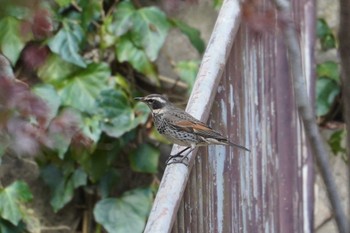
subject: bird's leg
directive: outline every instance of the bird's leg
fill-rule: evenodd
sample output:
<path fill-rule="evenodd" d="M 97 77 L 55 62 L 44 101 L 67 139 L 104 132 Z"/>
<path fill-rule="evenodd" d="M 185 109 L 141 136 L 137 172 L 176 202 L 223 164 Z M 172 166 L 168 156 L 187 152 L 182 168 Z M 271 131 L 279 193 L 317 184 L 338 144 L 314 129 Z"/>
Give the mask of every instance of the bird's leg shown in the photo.
<path fill-rule="evenodd" d="M 181 163 L 187 166 L 189 165 L 184 162 L 185 159 L 189 159 L 188 158 L 187 156 L 196 148 L 194 147 L 188 147 L 184 150 L 180 152 L 182 153 L 187 150 L 190 149 L 185 155 L 182 155 L 180 156 L 176 154 L 177 155 L 176 157 L 172 157 L 168 159 L 167 164 L 168 165 L 176 163 Z M 181 158 L 177 160 L 176 158 L 178 157 L 182 157 Z M 169 162 L 170 159 L 174 159 L 173 160 Z"/>
<path fill-rule="evenodd" d="M 187 157 L 195 148 L 196 147 L 191 147 L 191 149 L 185 154 L 187 155 L 182 156 L 182 158 L 180 160 L 181 163 L 183 163 L 184 159 L 187 159 L 188 161 L 188 157 Z"/>
<path fill-rule="evenodd" d="M 191 148 L 192 147 L 186 147 L 186 148 L 182 150 L 176 154 L 175 155 L 171 155 L 169 156 L 173 158 L 178 157 L 182 157 L 182 155 L 181 154 Z"/>
<path fill-rule="evenodd" d="M 170 155 L 166 162 L 167 165 L 168 163 L 171 159 L 172 159 L 180 157 L 183 157 L 182 153 L 191 148 L 192 147 L 186 147 L 186 148 L 182 150 L 174 155 Z"/>

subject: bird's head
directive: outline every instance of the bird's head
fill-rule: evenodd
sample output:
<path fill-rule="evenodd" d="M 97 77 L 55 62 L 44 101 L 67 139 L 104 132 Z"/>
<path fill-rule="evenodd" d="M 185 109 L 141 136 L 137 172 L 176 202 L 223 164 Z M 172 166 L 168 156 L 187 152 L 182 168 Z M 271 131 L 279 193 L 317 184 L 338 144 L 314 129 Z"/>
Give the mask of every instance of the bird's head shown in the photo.
<path fill-rule="evenodd" d="M 172 105 L 171 104 L 167 98 L 165 96 L 157 94 L 150 94 L 150 95 L 143 97 L 137 97 L 133 99 L 141 101 L 147 104 L 152 111 L 159 111 L 170 105 Z"/>

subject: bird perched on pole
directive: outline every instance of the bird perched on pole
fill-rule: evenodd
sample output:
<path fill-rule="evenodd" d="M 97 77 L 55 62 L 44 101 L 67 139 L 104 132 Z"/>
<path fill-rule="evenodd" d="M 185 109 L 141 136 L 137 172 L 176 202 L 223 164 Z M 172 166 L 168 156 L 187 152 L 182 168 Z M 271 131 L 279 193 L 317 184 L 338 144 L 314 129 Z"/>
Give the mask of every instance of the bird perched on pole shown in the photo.
<path fill-rule="evenodd" d="M 155 126 L 159 133 L 166 137 L 170 142 L 187 147 L 175 155 L 171 155 L 167 161 L 167 164 L 176 163 L 183 163 L 184 159 L 198 146 L 216 145 L 227 145 L 234 146 L 247 151 L 251 151 L 243 146 L 229 141 L 228 139 L 218 132 L 214 130 L 206 124 L 198 120 L 183 110 L 173 105 L 165 96 L 157 94 L 151 94 L 144 97 L 137 97 L 134 99 L 144 102 L 151 110 Z M 183 153 L 187 151 L 184 155 Z M 181 159 L 174 159 L 179 158 Z"/>

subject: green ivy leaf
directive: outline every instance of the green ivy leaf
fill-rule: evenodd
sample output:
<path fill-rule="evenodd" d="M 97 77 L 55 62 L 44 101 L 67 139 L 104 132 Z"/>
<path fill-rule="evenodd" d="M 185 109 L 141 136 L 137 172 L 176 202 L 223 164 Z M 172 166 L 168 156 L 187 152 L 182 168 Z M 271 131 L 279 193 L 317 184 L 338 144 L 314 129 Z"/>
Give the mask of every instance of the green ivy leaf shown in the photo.
<path fill-rule="evenodd" d="M 322 38 L 321 39 L 321 45 L 323 51 L 328 50 L 334 48 L 336 48 L 336 43 L 335 36 L 332 34 L 330 34 L 326 36 Z"/>
<path fill-rule="evenodd" d="M 80 153 L 76 155 L 76 159 L 81 165 L 88 174 L 90 179 L 94 182 L 96 182 L 103 177 L 110 168 L 112 163 L 115 159 L 121 149 L 120 143 L 114 139 L 114 142 L 109 140 L 108 144 L 111 145 L 107 148 L 103 147 L 97 147 L 93 154 L 87 153 Z M 100 144 L 106 143 L 105 141 L 101 141 Z"/>
<path fill-rule="evenodd" d="M 26 183 L 22 181 L 16 181 L 5 188 L 0 188 L 0 214 L 1 218 L 5 219 L 17 226 L 19 222 L 23 217 L 21 209 L 21 205 L 33 199 L 33 197 Z"/>
<path fill-rule="evenodd" d="M 70 3 L 71 5 L 72 0 L 55 0 L 56 3 L 61 7 L 67 7 Z"/>
<path fill-rule="evenodd" d="M 133 15 L 136 11 L 134 6 L 133 5 L 130 1 L 123 1 L 118 4 L 117 9 L 114 14 L 112 23 L 108 25 L 108 31 L 112 34 L 118 37 L 122 36 L 123 35 L 130 30 L 133 24 L 132 19 Z"/>
<path fill-rule="evenodd" d="M 127 233 L 131 232 L 136 233 L 141 233 L 145 226 L 146 219 L 150 210 L 153 196 L 150 189 L 136 189 L 131 191 L 124 193 L 121 198 L 109 198 L 103 199 L 97 203 L 94 209 L 94 216 L 97 222 L 101 224 L 108 232 L 119 233 Z"/>
<path fill-rule="evenodd" d="M 28 7 L 25 2 L 16 2 L 14 5 L 14 2 L 10 0 L 1 1 L 1 5 L 0 18 L 3 18 L 9 16 L 15 17 L 16 19 L 23 20 L 27 19 L 29 18 L 27 17 L 32 15 L 32 9 Z"/>
<path fill-rule="evenodd" d="M 338 83 L 340 82 L 340 79 L 339 66 L 337 63 L 330 61 L 328 61 L 321 64 L 318 64 L 316 69 L 318 78 L 319 77 L 326 77 L 332 79 Z"/>
<path fill-rule="evenodd" d="M 65 61 L 55 54 L 52 54 L 45 62 L 43 66 L 40 67 L 38 71 L 38 75 L 40 79 L 55 86 L 63 85 L 62 84 L 62 82 L 70 75 L 74 72 L 78 71 L 81 68 Z"/>
<path fill-rule="evenodd" d="M 0 20 L 0 44 L 1 52 L 11 61 L 12 65 L 16 64 L 17 61 L 22 50 L 24 46 L 24 42 L 20 35 L 20 21 L 16 19 L 13 17 L 5 17 Z"/>
<path fill-rule="evenodd" d="M 172 25 L 178 28 L 179 28 L 180 31 L 187 36 L 191 43 L 197 50 L 201 55 L 204 52 L 205 48 L 205 44 L 201 37 L 200 36 L 200 32 L 196 29 L 179 20 L 173 19 L 171 19 Z"/>
<path fill-rule="evenodd" d="M 131 91 L 130 84 L 126 79 L 126 78 L 119 74 L 117 74 L 117 75 L 113 77 L 112 81 L 114 82 L 114 86 L 119 89 L 123 90 L 125 93 L 130 94 L 131 94 Z"/>
<path fill-rule="evenodd" d="M 130 164 L 132 169 L 137 172 L 151 173 L 154 174 L 158 172 L 158 165 L 160 153 L 159 150 L 148 144 L 144 143 L 144 144 L 138 146 L 138 148 L 129 155 Z"/>
<path fill-rule="evenodd" d="M 317 25 L 316 31 L 317 37 L 321 38 L 326 36 L 327 35 L 332 33 L 332 32 L 327 23 L 324 19 L 320 18 L 317 20 L 317 24 L 316 27 Z"/>
<path fill-rule="evenodd" d="M 80 45 L 83 41 L 84 35 L 82 28 L 78 24 L 69 22 L 65 20 L 62 24 L 62 27 L 54 37 L 50 39 L 48 44 L 51 50 L 55 53 L 60 55 L 62 59 L 69 62 L 81 67 L 85 68 L 86 64 L 84 60 L 79 53 L 80 49 Z"/>
<path fill-rule="evenodd" d="M 328 143 L 334 155 L 338 155 L 338 153 L 345 154 L 346 154 L 346 147 L 345 149 L 342 145 L 343 138 L 346 137 L 345 132 L 345 130 L 339 130 L 332 133 L 328 141 Z"/>
<path fill-rule="evenodd" d="M 136 127 L 140 124 L 144 123 L 147 119 L 147 115 L 148 111 L 145 107 L 138 104 L 133 108 L 128 98 L 122 91 L 110 89 L 102 92 L 101 94 L 101 98 L 97 100 L 99 110 L 101 113 L 103 119 L 102 126 L 102 130 L 110 136 L 113 137 L 120 137 L 120 136 Z"/>
<path fill-rule="evenodd" d="M 87 184 L 87 175 L 82 169 L 78 168 L 78 170 L 77 168 L 73 174 L 72 179 L 74 187 L 74 188 L 78 188 L 79 187 Z"/>
<path fill-rule="evenodd" d="M 100 179 L 98 189 L 102 199 L 103 199 L 108 197 L 110 192 L 115 185 L 116 185 L 119 180 L 120 182 L 121 175 L 117 170 L 112 168 L 112 169 L 105 173 Z"/>
<path fill-rule="evenodd" d="M 329 109 L 333 102 L 336 96 L 339 94 L 340 88 L 337 83 L 333 80 L 328 78 L 318 78 L 316 81 L 316 99 L 317 103 L 316 105 L 317 115 L 320 116 L 325 115 L 329 110 Z"/>
<path fill-rule="evenodd" d="M 154 79 L 155 79 L 156 73 L 154 68 L 151 62 L 157 59 L 160 49 L 163 45 L 169 29 L 170 25 L 164 13 L 155 7 L 147 7 L 136 10 L 130 1 L 123 1 L 118 6 L 112 20 L 107 19 L 104 23 L 107 33 L 104 33 L 104 41 L 112 42 L 111 34 L 119 38 L 116 47 L 116 51 L 119 61 L 122 62 L 127 61 L 132 64 L 135 69 Z M 106 44 L 111 44 L 107 42 Z"/>
<path fill-rule="evenodd" d="M 81 14 L 81 24 L 84 30 L 87 31 L 88 31 L 89 25 L 91 25 L 93 21 L 95 21 L 99 19 L 103 10 L 102 7 L 102 1 L 90 0 L 79 0 L 79 7 L 80 5 L 82 9 Z"/>
<path fill-rule="evenodd" d="M 190 60 L 192 61 L 181 61 L 177 63 L 176 62 L 175 69 L 176 73 L 179 75 L 180 79 L 187 83 L 189 87 L 188 89 L 188 93 L 190 93 L 195 82 L 199 67 L 200 62 L 198 61 Z"/>
<path fill-rule="evenodd" d="M 100 120 L 98 116 L 95 116 L 91 117 L 84 117 L 83 120 L 83 128 L 82 130 L 84 135 L 93 140 L 94 143 L 96 143 L 99 141 L 102 131 L 100 127 Z"/>
<path fill-rule="evenodd" d="M 111 16 L 106 16 L 103 20 L 99 33 L 100 37 L 100 48 L 105 49 L 110 47 L 111 46 L 115 45 L 117 40 L 117 36 L 114 34 L 112 30 L 113 26 L 111 25 L 113 22 L 113 17 Z"/>
<path fill-rule="evenodd" d="M 58 90 L 58 94 L 61 96 L 62 104 L 73 107 L 80 110 L 80 111 L 94 113 L 95 111 L 95 99 L 99 96 L 100 92 L 108 87 L 107 81 L 110 76 L 110 69 L 108 65 L 104 63 L 93 63 L 88 65 L 86 69 L 82 69 L 74 73 L 64 82 L 62 86 L 57 86 Z"/>
<path fill-rule="evenodd" d="M 132 21 L 132 16 L 136 10 L 132 3 L 126 0 L 119 3 L 116 10 L 112 16 L 108 16 L 104 18 L 101 28 L 100 32 L 101 38 L 101 44 L 102 48 L 107 48 L 115 44 L 116 44 L 118 38 L 123 35 L 127 33 L 131 28 L 133 24 Z"/>
<path fill-rule="evenodd" d="M 335 37 L 332 31 L 329 27 L 327 23 L 324 19 L 318 19 L 317 22 L 317 27 L 316 31 L 317 33 L 317 37 L 320 39 L 322 50 L 326 50 L 331 49 L 336 47 L 336 42 Z"/>
<path fill-rule="evenodd" d="M 122 36 L 118 41 L 116 47 L 116 51 L 117 57 L 119 62 L 128 62 L 138 71 L 146 75 L 153 84 L 158 86 L 159 82 L 155 67 L 150 61 L 143 50 L 135 46 L 132 42 L 129 36 Z"/>
<path fill-rule="evenodd" d="M 51 199 L 50 203 L 54 210 L 56 212 L 62 208 L 72 199 L 75 189 L 81 186 L 86 185 L 87 181 L 87 176 L 85 172 L 79 168 L 71 173 L 65 170 L 66 174 L 63 174 L 61 170 L 59 170 L 55 165 L 49 165 L 41 169 L 41 175 L 44 181 L 49 187 L 51 191 Z"/>
<path fill-rule="evenodd" d="M 147 56 L 151 61 L 155 61 L 157 59 L 160 48 L 162 47 L 166 38 L 170 25 L 164 13 L 155 7 L 146 7 L 140 9 L 134 13 L 132 18 L 133 26 L 131 32 L 131 38 L 134 43 L 139 47 L 143 48 Z"/>
<path fill-rule="evenodd" d="M 48 124 L 50 120 L 51 120 L 57 115 L 58 109 L 61 103 L 60 98 L 57 93 L 53 86 L 48 84 L 39 84 L 34 87 L 33 90 L 34 93 L 45 101 L 49 109 L 48 120 Z"/>

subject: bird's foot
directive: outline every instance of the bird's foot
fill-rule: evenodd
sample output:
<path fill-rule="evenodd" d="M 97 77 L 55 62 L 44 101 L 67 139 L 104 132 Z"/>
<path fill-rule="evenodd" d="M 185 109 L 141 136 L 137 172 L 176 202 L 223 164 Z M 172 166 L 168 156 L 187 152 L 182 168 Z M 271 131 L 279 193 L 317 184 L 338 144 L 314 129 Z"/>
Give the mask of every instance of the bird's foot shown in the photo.
<path fill-rule="evenodd" d="M 176 154 L 174 155 L 169 155 L 171 156 L 167 159 L 166 164 L 168 165 L 177 163 L 181 163 L 185 165 L 186 166 L 188 166 L 188 159 L 187 155 L 185 156 L 180 154 Z M 187 162 L 184 161 L 187 160 Z"/>
<path fill-rule="evenodd" d="M 170 157 L 167 161 L 166 163 L 167 165 L 180 163 L 183 164 L 188 167 L 188 162 L 186 162 L 185 163 L 185 158 L 188 161 L 188 158 L 185 156 L 178 156 L 176 157 Z"/>
<path fill-rule="evenodd" d="M 174 155 L 170 155 L 166 162 L 167 165 L 175 163 L 181 163 L 187 166 L 189 166 L 187 165 L 189 164 L 184 162 L 185 158 L 186 159 L 188 163 L 189 158 L 188 160 L 188 157 L 187 157 L 189 153 L 190 152 L 192 151 L 191 147 L 186 147 L 186 148 Z M 190 149 L 191 149 L 189 152 L 188 152 L 184 155 L 182 153 Z"/>
<path fill-rule="evenodd" d="M 183 155 L 179 154 L 174 154 L 176 155 L 170 155 L 168 159 L 166 160 L 166 164 L 168 164 L 170 160 L 172 160 L 178 158 L 183 158 Z"/>

